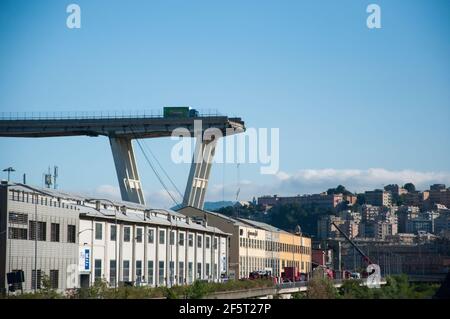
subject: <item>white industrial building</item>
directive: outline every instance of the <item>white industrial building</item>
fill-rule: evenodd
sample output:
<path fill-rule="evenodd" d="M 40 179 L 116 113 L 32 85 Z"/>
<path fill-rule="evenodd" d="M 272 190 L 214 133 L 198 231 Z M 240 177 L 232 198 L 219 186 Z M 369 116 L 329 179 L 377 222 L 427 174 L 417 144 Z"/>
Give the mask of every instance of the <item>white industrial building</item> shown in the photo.
<path fill-rule="evenodd" d="M 139 204 L 101 199 L 95 199 L 45 188 L 37 188 L 26 185 L 1 183 L 0 188 L 0 287 L 8 290 L 7 273 L 23 269 L 25 277 L 23 291 L 39 289 L 42 275 L 48 275 L 52 286 L 59 290 L 89 286 L 98 279 L 105 280 L 111 286 L 126 284 L 138 285 L 165 286 L 189 284 L 196 280 L 219 281 L 228 274 L 229 234 L 207 225 L 206 219 L 192 219 L 171 210 L 150 208 Z"/>

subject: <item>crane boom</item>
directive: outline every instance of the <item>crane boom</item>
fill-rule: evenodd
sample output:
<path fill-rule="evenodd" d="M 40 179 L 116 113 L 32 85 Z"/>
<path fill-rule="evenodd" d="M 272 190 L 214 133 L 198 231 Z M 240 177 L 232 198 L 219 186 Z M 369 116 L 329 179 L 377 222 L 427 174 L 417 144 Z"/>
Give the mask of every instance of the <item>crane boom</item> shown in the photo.
<path fill-rule="evenodd" d="M 358 252 L 363 258 L 367 264 L 372 264 L 372 262 L 368 256 L 349 238 L 345 232 L 343 232 L 339 226 L 338 226 L 333 222 L 330 223 L 345 237 L 345 238 Z"/>

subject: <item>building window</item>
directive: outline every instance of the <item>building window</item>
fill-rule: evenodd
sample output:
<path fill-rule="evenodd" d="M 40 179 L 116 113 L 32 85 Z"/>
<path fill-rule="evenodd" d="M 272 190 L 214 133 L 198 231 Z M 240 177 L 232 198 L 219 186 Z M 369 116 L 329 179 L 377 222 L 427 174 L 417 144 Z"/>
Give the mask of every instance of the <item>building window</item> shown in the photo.
<path fill-rule="evenodd" d="M 141 282 L 142 280 L 142 261 L 140 260 L 136 260 L 136 281 Z"/>
<path fill-rule="evenodd" d="M 117 229 L 116 225 L 111 225 L 110 228 L 110 241 L 116 241 L 117 235 Z"/>
<path fill-rule="evenodd" d="M 170 245 L 174 245 L 175 243 L 175 233 L 176 232 L 172 231 L 170 233 Z"/>
<path fill-rule="evenodd" d="M 32 289 L 41 289 L 42 275 L 42 273 L 40 269 L 36 270 L 32 270 L 32 276 L 31 281 Z"/>
<path fill-rule="evenodd" d="M 67 228 L 67 242 L 70 243 L 76 243 L 76 226 L 74 225 L 68 225 Z"/>
<path fill-rule="evenodd" d="M 11 239 L 15 239 L 26 240 L 28 237 L 28 230 L 25 228 L 21 228 L 9 227 L 8 234 L 9 234 L 8 238 Z"/>
<path fill-rule="evenodd" d="M 154 242 L 154 231 L 153 229 L 149 229 L 148 232 L 148 243 L 149 243 L 153 244 Z"/>
<path fill-rule="evenodd" d="M 130 242 L 131 232 L 130 227 L 124 227 L 124 242 Z"/>
<path fill-rule="evenodd" d="M 8 219 L 10 223 L 15 224 L 20 224 L 27 225 L 28 223 L 28 214 L 13 212 L 9 212 L 9 214 Z"/>
<path fill-rule="evenodd" d="M 98 240 L 102 240 L 102 224 L 100 223 L 96 223 L 95 226 L 95 239 Z"/>
<path fill-rule="evenodd" d="M 197 248 L 202 248 L 202 237 L 198 235 L 197 236 Z"/>
<path fill-rule="evenodd" d="M 188 243 L 189 247 L 193 247 L 193 234 L 188 234 Z"/>
<path fill-rule="evenodd" d="M 205 238 L 205 248 L 208 249 L 210 248 L 210 238 L 211 237 L 207 236 Z"/>
<path fill-rule="evenodd" d="M 129 260 L 124 260 L 123 263 L 123 281 L 129 281 L 129 268 L 130 264 Z"/>
<path fill-rule="evenodd" d="M 36 240 L 36 236 L 38 241 L 45 241 L 46 239 L 46 222 L 41 222 L 29 221 L 29 239 L 32 240 Z M 37 232 L 36 229 L 36 227 L 37 228 Z M 36 226 L 37 223 L 37 227 Z"/>
<path fill-rule="evenodd" d="M 58 289 L 59 283 L 59 270 L 50 270 L 49 278 L 50 280 L 50 287 L 53 289 Z"/>
<path fill-rule="evenodd" d="M 180 261 L 179 263 L 179 267 L 178 272 L 179 273 L 178 278 L 178 284 L 184 284 L 184 262 Z"/>
<path fill-rule="evenodd" d="M 240 236 L 243 236 L 243 229 L 240 229 Z"/>
<path fill-rule="evenodd" d="M 159 244 L 165 244 L 165 230 L 160 230 L 159 233 Z"/>
<path fill-rule="evenodd" d="M 109 268 L 110 276 L 109 281 L 111 286 L 116 286 L 116 271 L 117 273 L 116 264 L 116 260 L 110 260 L 110 270 Z"/>
<path fill-rule="evenodd" d="M 148 283 L 149 285 L 153 285 L 154 283 L 154 264 L 153 260 L 149 260 L 148 263 Z"/>
<path fill-rule="evenodd" d="M 193 280 L 193 264 L 192 262 L 188 262 L 188 283 L 191 284 Z"/>
<path fill-rule="evenodd" d="M 143 232 L 142 228 L 136 228 L 136 242 L 138 243 L 142 243 L 143 236 Z"/>
<path fill-rule="evenodd" d="M 198 262 L 197 265 L 197 279 L 201 279 L 202 275 L 202 263 Z"/>
<path fill-rule="evenodd" d="M 174 266 L 174 261 L 169 261 L 169 272 L 170 284 L 172 285 L 174 282 L 174 275 L 175 277 L 174 269 L 175 271 Z"/>
<path fill-rule="evenodd" d="M 214 243 L 213 248 L 216 249 L 218 248 L 218 239 L 216 236 L 214 239 Z"/>
<path fill-rule="evenodd" d="M 184 233 L 179 233 L 179 244 L 180 246 L 184 246 Z"/>
<path fill-rule="evenodd" d="M 209 278 L 210 274 L 210 264 L 208 263 L 206 263 L 205 267 L 206 277 Z"/>
<path fill-rule="evenodd" d="M 54 242 L 59 242 L 60 240 L 60 224 L 56 223 L 51 223 L 51 241 Z"/>
<path fill-rule="evenodd" d="M 158 284 L 160 285 L 164 285 L 165 283 L 164 278 L 165 280 L 165 271 L 164 267 L 165 265 L 164 261 L 159 261 L 159 273 Z"/>
<path fill-rule="evenodd" d="M 102 274 L 102 260 L 100 259 L 95 259 L 94 264 L 94 275 L 95 281 L 100 280 L 101 280 Z"/>

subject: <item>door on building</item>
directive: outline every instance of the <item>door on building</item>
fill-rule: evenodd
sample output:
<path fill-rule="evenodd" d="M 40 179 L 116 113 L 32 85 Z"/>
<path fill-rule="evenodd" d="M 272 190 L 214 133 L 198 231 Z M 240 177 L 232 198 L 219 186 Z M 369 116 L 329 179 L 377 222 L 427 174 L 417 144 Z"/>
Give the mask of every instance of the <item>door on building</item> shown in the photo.
<path fill-rule="evenodd" d="M 80 287 L 83 288 L 89 288 L 90 278 L 90 274 L 80 274 Z"/>

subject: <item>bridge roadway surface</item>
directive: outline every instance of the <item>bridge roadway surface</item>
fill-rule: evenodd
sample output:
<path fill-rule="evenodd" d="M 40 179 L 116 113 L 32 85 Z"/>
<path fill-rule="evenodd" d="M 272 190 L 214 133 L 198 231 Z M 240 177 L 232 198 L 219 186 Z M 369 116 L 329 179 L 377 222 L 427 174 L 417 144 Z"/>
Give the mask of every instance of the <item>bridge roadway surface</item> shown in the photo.
<path fill-rule="evenodd" d="M 207 296 L 206 299 L 236 299 L 259 298 L 269 298 L 275 295 L 279 295 L 287 297 L 290 297 L 291 294 L 299 292 L 307 291 L 308 282 L 304 281 L 303 282 L 287 283 L 279 284 L 274 287 L 258 288 L 250 289 L 246 290 L 232 291 L 217 292 Z M 343 282 L 342 280 L 334 280 L 334 286 L 337 288 L 341 287 Z M 380 285 L 384 285 L 387 283 L 385 279 L 381 279 Z M 361 285 L 367 285 L 366 279 L 362 279 Z"/>
<path fill-rule="evenodd" d="M 64 118 L 48 118 L 44 117 L 24 118 L 0 117 L 0 137 L 43 137 L 76 136 L 84 135 L 89 136 L 104 136 L 118 138 L 127 138 L 131 139 L 140 138 L 166 137 L 171 136 L 173 130 L 179 128 L 186 128 L 193 136 L 194 132 L 194 121 L 201 121 L 202 126 L 201 129 L 216 128 L 221 130 L 222 134 L 231 133 L 233 134 L 245 131 L 245 126 L 244 121 L 240 118 L 217 115 L 211 116 L 201 116 L 194 118 L 185 118 L 143 117 L 96 117 Z M 235 130 L 232 133 L 230 129 Z"/>

